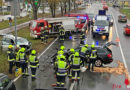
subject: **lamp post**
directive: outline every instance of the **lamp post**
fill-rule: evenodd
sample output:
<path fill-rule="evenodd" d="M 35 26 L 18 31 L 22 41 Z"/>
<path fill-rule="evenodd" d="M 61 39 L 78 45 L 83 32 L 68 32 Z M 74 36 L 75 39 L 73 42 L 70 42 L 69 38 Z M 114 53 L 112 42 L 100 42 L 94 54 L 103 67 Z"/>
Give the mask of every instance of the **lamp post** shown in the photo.
<path fill-rule="evenodd" d="M 14 0 L 14 15 L 15 27 L 15 45 L 17 45 L 17 29 L 16 25 L 17 23 L 16 18 L 17 6 L 17 0 Z"/>

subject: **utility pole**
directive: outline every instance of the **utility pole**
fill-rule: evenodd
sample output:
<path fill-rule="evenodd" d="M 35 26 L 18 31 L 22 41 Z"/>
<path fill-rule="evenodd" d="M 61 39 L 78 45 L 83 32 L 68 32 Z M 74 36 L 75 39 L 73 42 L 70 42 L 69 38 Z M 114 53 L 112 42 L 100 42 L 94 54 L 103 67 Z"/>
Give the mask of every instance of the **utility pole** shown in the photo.
<path fill-rule="evenodd" d="M 14 0 L 14 7 L 15 5 L 14 11 L 14 15 L 15 27 L 15 45 L 17 45 L 17 29 L 16 25 L 17 23 L 16 18 L 17 6 L 17 0 Z"/>

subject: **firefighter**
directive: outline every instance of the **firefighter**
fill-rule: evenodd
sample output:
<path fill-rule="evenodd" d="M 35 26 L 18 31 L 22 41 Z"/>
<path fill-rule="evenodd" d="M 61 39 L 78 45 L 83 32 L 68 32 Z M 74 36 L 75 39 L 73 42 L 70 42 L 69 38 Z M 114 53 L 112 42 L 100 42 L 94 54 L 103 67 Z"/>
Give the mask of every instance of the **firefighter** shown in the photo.
<path fill-rule="evenodd" d="M 20 64 L 19 57 L 20 49 L 19 45 L 17 45 L 15 50 L 16 58 L 16 69 L 20 68 Z"/>
<path fill-rule="evenodd" d="M 11 45 L 9 45 L 8 49 L 7 54 L 9 65 L 9 73 L 12 74 L 12 70 L 14 65 L 15 57 L 15 55 L 13 51 L 13 46 Z"/>
<path fill-rule="evenodd" d="M 82 48 L 81 46 L 80 55 L 83 65 L 84 67 L 84 63 L 86 58 L 86 53 L 88 50 L 88 44 L 84 45 Z"/>
<path fill-rule="evenodd" d="M 34 50 L 32 50 L 31 52 L 31 56 L 30 54 L 29 59 L 31 71 L 32 75 L 31 73 L 32 79 L 32 80 L 35 79 L 35 78 L 37 67 L 39 67 L 39 62 L 36 55 L 36 51 Z"/>
<path fill-rule="evenodd" d="M 19 57 L 20 65 L 22 69 L 22 72 L 23 76 L 26 75 L 28 75 L 28 66 L 27 62 L 28 64 L 27 57 L 25 52 L 25 48 L 22 47 L 20 50 Z"/>
<path fill-rule="evenodd" d="M 48 41 L 48 29 L 49 28 L 45 27 L 45 33 L 44 31 L 45 35 L 44 33 L 45 37 L 45 43 L 49 42 Z"/>
<path fill-rule="evenodd" d="M 80 41 L 81 39 L 80 44 L 80 45 L 84 45 L 85 37 L 85 33 L 82 31 L 80 35 Z"/>
<path fill-rule="evenodd" d="M 82 61 L 80 57 L 78 52 L 75 52 L 74 57 L 73 57 L 71 62 L 72 72 L 72 82 L 74 82 L 76 73 L 77 73 L 77 77 L 78 83 L 79 85 L 80 75 L 80 66 L 82 65 Z"/>
<path fill-rule="evenodd" d="M 62 56 L 59 61 L 58 60 L 55 64 L 57 68 L 56 72 L 57 84 L 56 82 L 58 88 L 59 87 L 64 87 L 65 83 L 65 78 L 67 74 L 67 70 L 68 66 L 66 62 L 65 63 L 65 58 L 66 57 Z"/>
<path fill-rule="evenodd" d="M 41 30 L 41 43 L 47 43 L 48 41 L 48 31 L 46 26 L 44 30 Z"/>
<path fill-rule="evenodd" d="M 64 51 L 60 50 L 60 52 L 59 50 L 56 57 L 56 61 L 59 61 L 62 55 L 63 56 L 64 55 Z"/>
<path fill-rule="evenodd" d="M 75 51 L 72 47 L 70 50 L 70 54 L 68 60 L 68 62 L 69 66 L 71 66 L 70 63 L 73 61 L 71 61 L 74 56 Z M 71 71 L 71 67 L 70 67 L 69 67 L 68 74 L 69 74 L 69 78 L 73 77 L 72 76 Z"/>
<path fill-rule="evenodd" d="M 64 42 L 65 32 L 63 26 L 62 24 L 59 30 L 59 36 L 60 34 L 59 38 L 61 42 Z"/>
<path fill-rule="evenodd" d="M 97 58 L 97 50 L 95 49 L 95 45 L 93 43 L 91 46 L 90 56 L 89 59 L 90 59 L 88 69 L 89 71 L 90 69 L 91 63 L 92 65 L 92 72 L 94 69 L 95 62 Z"/>

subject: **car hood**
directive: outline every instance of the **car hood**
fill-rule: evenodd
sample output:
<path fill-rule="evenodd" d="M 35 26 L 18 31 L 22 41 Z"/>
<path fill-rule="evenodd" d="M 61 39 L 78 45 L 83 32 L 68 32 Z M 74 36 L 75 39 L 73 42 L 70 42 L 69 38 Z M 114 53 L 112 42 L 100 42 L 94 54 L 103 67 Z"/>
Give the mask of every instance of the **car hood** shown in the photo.
<path fill-rule="evenodd" d="M 29 41 L 23 38 L 19 37 L 18 36 L 17 40 L 18 38 L 17 45 L 29 45 Z M 21 41 L 22 39 L 22 43 Z"/>

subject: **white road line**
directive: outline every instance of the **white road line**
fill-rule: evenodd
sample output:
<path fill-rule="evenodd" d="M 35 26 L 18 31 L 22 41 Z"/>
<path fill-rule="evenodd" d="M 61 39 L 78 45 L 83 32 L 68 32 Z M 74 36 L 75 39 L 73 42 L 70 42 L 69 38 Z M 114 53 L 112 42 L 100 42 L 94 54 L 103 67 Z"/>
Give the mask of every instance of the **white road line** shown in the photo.
<path fill-rule="evenodd" d="M 50 47 L 56 42 L 56 41 L 58 38 L 56 38 L 44 51 L 38 56 L 38 60 Z M 20 75 L 14 79 L 13 82 L 15 82 L 23 75 Z M 29 68 L 29 67 L 28 66 L 28 68 Z"/>
<path fill-rule="evenodd" d="M 119 46 L 121 53 L 124 64 L 126 69 L 128 70 L 128 67 L 126 61 L 125 57 L 124 56 L 124 55 L 121 44 L 119 41 Z M 119 37 L 118 30 L 117 29 L 117 25 L 115 20 L 116 20 L 112 12 L 111 13 L 114 19 L 115 27 L 116 32 L 118 39 Z M 129 71 L 128 71 L 128 75 L 129 75 Z"/>
<path fill-rule="evenodd" d="M 20 75 L 14 79 L 13 82 L 15 82 L 23 75 Z"/>

